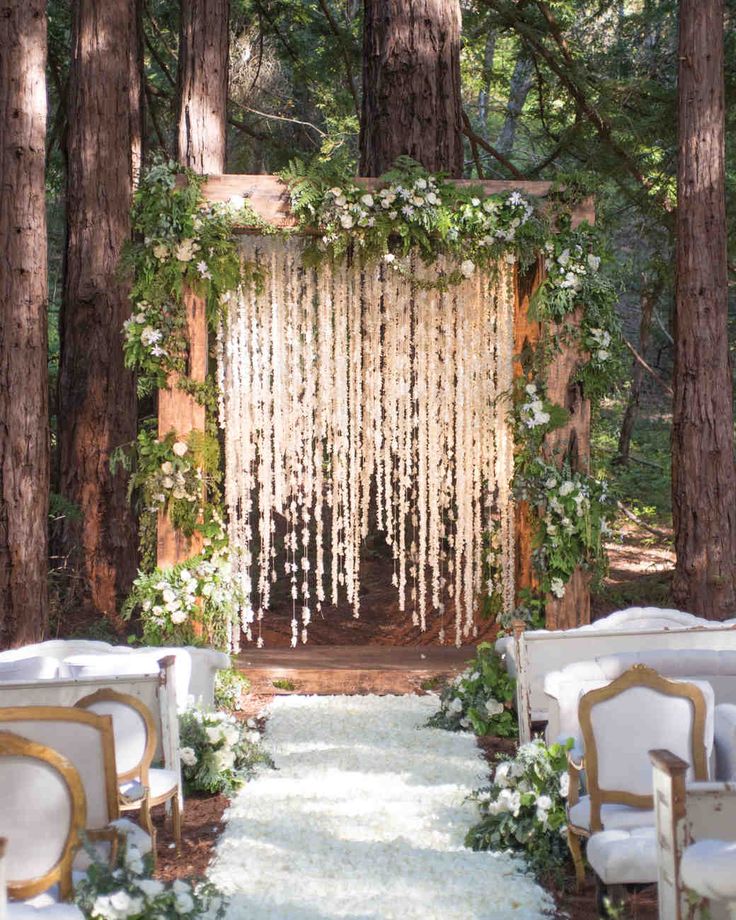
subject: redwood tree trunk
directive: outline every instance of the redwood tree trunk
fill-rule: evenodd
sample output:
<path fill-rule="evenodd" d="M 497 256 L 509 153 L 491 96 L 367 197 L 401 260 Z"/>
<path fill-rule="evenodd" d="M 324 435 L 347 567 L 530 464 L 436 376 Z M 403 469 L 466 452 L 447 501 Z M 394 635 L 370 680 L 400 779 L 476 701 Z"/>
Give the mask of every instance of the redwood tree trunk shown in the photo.
<path fill-rule="evenodd" d="M 229 26 L 229 0 L 181 0 L 181 21 L 179 53 L 177 159 L 198 173 L 217 174 L 224 172 L 226 152 Z"/>
<path fill-rule="evenodd" d="M 364 0 L 363 89 L 360 146 L 360 175 L 377 176 L 389 169 L 399 155 L 409 155 L 431 171 L 445 171 L 455 178 L 463 175 L 462 112 L 460 81 L 460 40 L 461 18 L 458 0 Z"/>
<path fill-rule="evenodd" d="M 46 61 L 46 5 L 44 0 L 11 0 L 0 13 L 0 277 L 0 648 L 41 640 L 47 623 L 49 451 L 47 358 L 47 280 L 45 203 Z"/>
<path fill-rule="evenodd" d="M 724 145 L 723 0 L 680 0 L 678 98 L 678 179 L 674 397 L 672 443 L 672 497 L 677 560 L 673 585 L 674 603 L 695 614 L 719 620 L 736 612 L 736 472 L 734 465 L 732 385 L 727 329 L 727 274 Z"/>
<path fill-rule="evenodd" d="M 123 366 L 122 327 L 131 310 L 128 281 L 120 273 L 120 257 L 131 232 L 130 215 L 134 156 L 140 147 L 138 101 L 140 96 L 131 85 L 131 70 L 138 59 L 136 0 L 75 0 L 69 94 L 67 196 L 67 240 L 59 383 L 59 458 L 61 493 L 80 507 L 81 522 L 67 524 L 64 537 L 68 549 L 79 551 L 79 567 L 86 583 L 86 601 L 118 627 L 117 602 L 128 591 L 136 571 L 137 557 L 135 523 L 126 493 L 126 479 L 120 471 L 114 477 L 109 470 L 110 451 L 136 437 L 136 400 L 133 374 Z"/>

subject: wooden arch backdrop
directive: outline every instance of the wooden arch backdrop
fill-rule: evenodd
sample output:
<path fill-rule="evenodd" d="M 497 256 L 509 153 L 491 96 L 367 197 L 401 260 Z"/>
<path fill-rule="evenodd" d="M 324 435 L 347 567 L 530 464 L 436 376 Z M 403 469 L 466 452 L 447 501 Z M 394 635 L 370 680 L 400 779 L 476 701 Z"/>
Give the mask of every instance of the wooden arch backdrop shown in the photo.
<path fill-rule="evenodd" d="M 580 355 L 564 343 L 547 370 L 547 390 L 549 399 L 567 409 L 570 414 L 567 424 L 546 436 L 544 450 L 547 457 L 569 456 L 574 469 L 589 473 L 590 453 L 590 405 L 574 376 Z M 204 197 L 211 202 L 226 202 L 237 196 L 246 198 L 258 217 L 277 228 L 295 227 L 296 220 L 291 211 L 288 189 L 278 177 L 270 175 L 220 175 L 208 177 L 203 188 Z M 177 387 L 177 375 L 171 375 L 168 387 L 159 393 L 158 430 L 161 438 L 173 430 L 183 437 L 192 430 L 205 428 L 205 409 L 195 399 Z M 583 571 L 576 570 L 562 599 L 547 597 L 546 616 L 548 628 L 570 628 L 590 621 L 589 579 Z M 541 258 L 536 267 L 516 280 L 514 343 L 515 355 L 520 355 L 525 345 L 535 345 L 541 334 L 540 323 L 529 318 L 529 301 L 544 277 Z M 207 375 L 209 356 L 208 332 L 203 300 L 190 293 L 186 298 L 189 347 L 188 375 L 196 381 L 204 381 Z M 159 514 L 156 561 L 162 566 L 173 565 L 198 552 L 201 546 L 196 536 L 190 540 L 174 529 L 165 515 Z M 532 563 L 532 535 L 528 507 L 522 502 L 516 508 L 516 592 L 535 585 Z M 452 180 L 459 186 L 481 187 L 488 194 L 518 191 L 535 198 L 546 198 L 551 188 L 550 182 Z M 593 202 L 585 201 L 573 212 L 573 226 L 585 221 L 594 222 Z M 368 189 L 380 185 L 377 179 L 359 179 Z M 257 232 L 257 228 L 243 226 L 241 232 Z M 516 372 L 521 374 L 521 364 L 516 360 Z"/>

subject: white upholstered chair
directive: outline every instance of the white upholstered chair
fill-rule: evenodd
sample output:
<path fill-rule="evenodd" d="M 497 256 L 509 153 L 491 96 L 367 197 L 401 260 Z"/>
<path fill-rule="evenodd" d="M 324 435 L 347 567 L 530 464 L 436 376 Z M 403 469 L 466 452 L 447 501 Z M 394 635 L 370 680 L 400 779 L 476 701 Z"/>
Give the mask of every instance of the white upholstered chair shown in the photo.
<path fill-rule="evenodd" d="M 82 710 L 111 718 L 115 743 L 115 756 L 121 811 L 140 810 L 142 820 L 150 835 L 155 837 L 149 809 L 160 804 L 170 803 L 174 836 L 177 848 L 181 845 L 180 779 L 178 771 L 171 769 L 155 768 L 151 765 L 157 746 L 156 722 L 149 708 L 138 698 L 130 694 L 121 693 L 111 688 L 103 688 L 79 700 L 74 706 Z"/>
<path fill-rule="evenodd" d="M 0 733 L 0 834 L 4 839 L 0 854 L 0 915 L 12 920 L 35 916 L 55 920 L 70 920 L 83 917 L 75 906 L 59 904 L 49 890 L 55 890 L 60 900 L 68 899 L 72 893 L 72 863 L 80 842 L 80 834 L 86 824 L 86 801 L 80 776 L 68 759 L 49 747 L 5 731 Z M 15 900 L 8 902 L 7 895 Z"/>
<path fill-rule="evenodd" d="M 596 857 L 596 835 L 603 831 L 617 831 L 630 836 L 640 829 L 654 827 L 652 779 L 649 751 L 653 748 L 668 747 L 689 762 L 691 779 L 702 780 L 708 779 L 708 761 L 713 742 L 713 693 L 708 684 L 667 680 L 648 667 L 636 666 L 606 686 L 583 695 L 580 700 L 579 713 L 583 747 L 582 759 L 570 756 L 570 790 L 568 800 L 568 838 L 579 882 L 584 872 L 580 843 L 581 838 L 590 838 L 587 849 L 588 861 L 605 884 L 610 874 Z M 621 878 L 616 883 L 652 882 L 655 878 Z M 580 796 L 580 780 L 584 770 L 587 794 Z"/>
<path fill-rule="evenodd" d="M 115 749 L 111 717 L 83 710 L 64 707 L 39 706 L 0 708 L 0 731 L 10 732 L 55 750 L 72 764 L 80 776 L 86 800 L 86 833 L 90 839 L 109 843 L 113 836 L 107 826 L 119 817 L 118 791 L 116 778 Z M 75 863 L 75 868 L 86 868 L 89 862 L 87 854 L 80 850 Z"/>

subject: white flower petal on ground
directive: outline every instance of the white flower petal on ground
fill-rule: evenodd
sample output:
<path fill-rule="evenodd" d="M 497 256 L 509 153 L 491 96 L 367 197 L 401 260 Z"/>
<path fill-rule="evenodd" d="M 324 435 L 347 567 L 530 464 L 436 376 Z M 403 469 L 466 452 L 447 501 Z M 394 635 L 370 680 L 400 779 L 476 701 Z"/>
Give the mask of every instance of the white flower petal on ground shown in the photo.
<path fill-rule="evenodd" d="M 527 875 L 524 862 L 507 854 L 470 851 L 463 846 L 465 833 L 477 819 L 476 807 L 466 797 L 485 780 L 488 771 L 472 735 L 423 727 L 438 706 L 436 695 L 418 697 L 280 697 L 272 703 L 264 739 L 278 770 L 261 772 L 233 799 L 208 877 L 232 898 L 227 918 L 295 920 L 501 920 L 542 918 L 554 909 L 552 899 Z"/>

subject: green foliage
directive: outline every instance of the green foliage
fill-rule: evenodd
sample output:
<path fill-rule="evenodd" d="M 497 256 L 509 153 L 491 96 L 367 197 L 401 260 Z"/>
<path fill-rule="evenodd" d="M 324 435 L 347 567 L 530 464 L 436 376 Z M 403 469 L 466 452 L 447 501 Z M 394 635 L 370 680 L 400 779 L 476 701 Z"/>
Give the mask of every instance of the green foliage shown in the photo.
<path fill-rule="evenodd" d="M 566 836 L 566 820 L 565 801 L 568 791 L 567 752 L 572 745 L 572 739 L 564 746 L 556 743 L 548 747 L 540 738 L 521 746 L 513 760 L 502 760 L 496 767 L 492 783 L 474 793 L 482 819 L 467 834 L 466 845 L 475 850 L 514 851 L 522 853 L 533 871 L 540 877 L 559 879 L 569 858 Z"/>
<path fill-rule="evenodd" d="M 117 449 L 110 458 L 113 471 L 121 464 L 131 473 L 129 480 L 129 498 L 136 498 L 137 511 L 153 514 L 163 511 L 168 514 L 174 527 L 189 537 L 197 530 L 204 514 L 206 504 L 219 501 L 217 486 L 221 479 L 219 442 L 202 431 L 192 430 L 186 437 L 178 438 L 173 430 L 160 440 L 149 427 L 139 432 L 136 442 L 128 449 Z"/>
<path fill-rule="evenodd" d="M 187 346 L 184 295 L 187 289 L 204 298 L 210 329 L 216 329 L 224 297 L 249 276 L 249 266 L 241 264 L 233 229 L 238 223 L 256 225 L 260 223 L 245 200 L 206 204 L 201 193 L 203 178 L 173 162 L 159 161 L 144 174 L 134 197 L 132 220 L 135 241 L 128 248 L 125 261 L 133 276 L 131 296 L 134 311 L 124 325 L 124 350 L 126 366 L 137 371 L 139 394 L 143 395 L 165 386 L 170 372 L 185 373 Z"/>
<path fill-rule="evenodd" d="M 538 510 L 534 525 L 533 563 L 540 580 L 540 590 L 559 598 L 564 597 L 565 587 L 575 569 L 580 566 L 594 575 L 594 584 L 598 583 L 607 570 L 607 558 L 603 542 L 611 533 L 610 526 L 615 517 L 615 507 L 609 496 L 606 480 L 598 480 L 578 472 L 572 472 L 567 464 L 561 468 L 537 458 L 515 476 L 514 491 L 517 499 L 526 501 Z"/>
<path fill-rule="evenodd" d="M 238 721 L 233 715 L 190 708 L 180 715 L 180 732 L 182 775 L 186 794 L 198 793 L 231 795 L 251 777 L 259 765 L 273 766 L 273 762 L 261 744 L 260 735 L 251 720 L 247 723 Z"/>
<path fill-rule="evenodd" d="M 227 648 L 229 624 L 237 628 L 239 605 L 243 594 L 232 575 L 230 563 L 226 551 L 208 548 L 201 553 L 171 567 L 157 568 L 148 574 L 140 573 L 134 582 L 133 587 L 121 610 L 122 617 L 130 619 L 135 612 L 139 614 L 145 645 L 200 645 L 204 643 L 220 648 Z"/>
<path fill-rule="evenodd" d="M 518 736 L 518 726 L 516 716 L 512 708 L 515 691 L 515 680 L 508 675 L 502 662 L 490 643 L 480 643 L 477 648 L 476 657 L 469 663 L 468 667 L 443 690 L 440 696 L 440 709 L 428 720 L 428 725 L 453 731 L 471 729 L 478 735 L 489 735 L 506 738 Z"/>
<path fill-rule="evenodd" d="M 119 844 L 113 862 L 101 861 L 99 852 L 87 842 L 84 846 L 90 857 L 90 863 L 81 880 L 75 882 L 74 890 L 75 902 L 87 920 L 114 920 L 125 917 L 129 920 L 196 920 L 217 920 L 225 915 L 227 901 L 210 882 L 192 880 L 167 883 L 152 879 L 152 859 L 150 854 L 143 855 L 142 839 L 148 836 L 128 820 L 112 822 L 118 833 Z"/>
<path fill-rule="evenodd" d="M 277 679 L 272 682 L 274 688 L 290 692 L 296 690 L 296 685 L 293 680 L 287 679 Z"/>
<path fill-rule="evenodd" d="M 214 701 L 217 709 L 229 712 L 242 710 L 242 697 L 250 691 L 251 682 L 243 673 L 234 668 L 218 670 L 215 679 Z"/>

